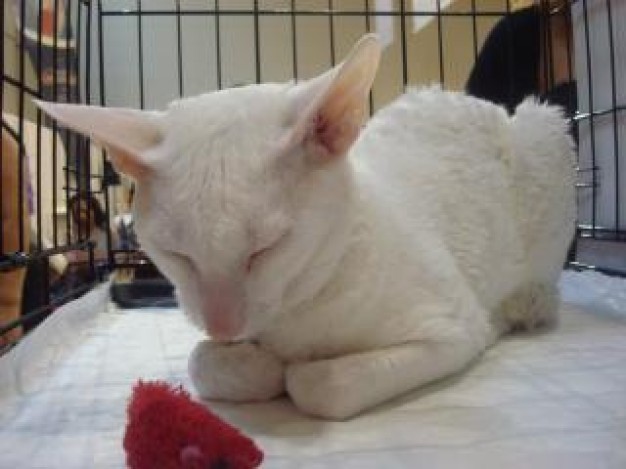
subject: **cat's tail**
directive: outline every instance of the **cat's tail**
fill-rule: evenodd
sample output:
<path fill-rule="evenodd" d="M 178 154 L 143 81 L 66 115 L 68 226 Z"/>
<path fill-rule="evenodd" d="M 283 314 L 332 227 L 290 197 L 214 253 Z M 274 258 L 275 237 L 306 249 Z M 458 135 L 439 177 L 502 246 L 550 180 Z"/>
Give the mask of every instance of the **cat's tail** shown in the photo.
<path fill-rule="evenodd" d="M 515 114 L 510 120 L 512 157 L 510 161 L 510 170 L 512 177 L 512 190 L 520 237 L 522 241 L 528 265 L 527 278 L 532 282 L 552 284 L 558 280 L 569 246 L 574 235 L 576 218 L 575 189 L 575 156 L 573 139 L 568 132 L 568 124 L 560 108 L 544 104 L 528 99 L 518 106 Z"/>

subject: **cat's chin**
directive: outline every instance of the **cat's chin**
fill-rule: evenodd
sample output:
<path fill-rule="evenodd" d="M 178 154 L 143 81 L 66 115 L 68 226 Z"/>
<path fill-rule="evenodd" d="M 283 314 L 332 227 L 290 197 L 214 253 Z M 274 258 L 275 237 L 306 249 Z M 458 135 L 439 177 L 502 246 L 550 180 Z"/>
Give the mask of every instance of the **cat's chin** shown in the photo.
<path fill-rule="evenodd" d="M 220 343 L 228 343 L 241 342 L 246 340 L 251 336 L 246 323 L 236 323 L 228 321 L 212 321 L 202 314 L 191 314 L 184 308 L 185 313 L 192 324 L 197 328 L 203 332 L 214 341 Z"/>
<path fill-rule="evenodd" d="M 206 331 L 207 335 L 211 338 L 212 341 L 222 344 L 231 344 L 246 341 L 247 336 L 244 334 L 224 334 L 212 332 L 207 329 Z"/>
<path fill-rule="evenodd" d="M 207 324 L 206 329 L 207 334 L 215 341 L 221 343 L 227 343 L 236 342 L 244 340 L 244 332 L 243 327 L 223 327 L 222 328 L 220 324 L 217 328 L 216 326 L 211 324 Z"/>
<path fill-rule="evenodd" d="M 222 344 L 232 344 L 244 342 L 255 342 L 259 335 L 257 328 L 247 322 L 243 328 L 236 333 L 230 334 L 211 333 L 210 328 L 203 328 L 209 338 L 215 342 Z"/>
<path fill-rule="evenodd" d="M 206 321 L 204 329 L 208 336 L 215 342 L 227 344 L 247 341 L 254 337 L 254 328 L 248 321 L 242 320 L 244 321 L 228 321 L 224 323 L 217 324 Z"/>

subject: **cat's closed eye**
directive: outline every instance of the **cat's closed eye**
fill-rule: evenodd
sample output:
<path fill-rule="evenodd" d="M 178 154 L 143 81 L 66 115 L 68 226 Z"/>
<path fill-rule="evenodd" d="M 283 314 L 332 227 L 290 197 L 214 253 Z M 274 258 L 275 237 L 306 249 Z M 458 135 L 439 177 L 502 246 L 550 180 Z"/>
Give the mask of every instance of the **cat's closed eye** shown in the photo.
<path fill-rule="evenodd" d="M 251 272 L 255 266 L 260 260 L 271 252 L 275 250 L 278 246 L 287 236 L 289 232 L 284 232 L 283 234 L 276 238 L 276 240 L 261 248 L 259 248 L 252 252 L 248 257 L 246 261 L 246 271 Z"/>
<path fill-rule="evenodd" d="M 266 253 L 271 249 L 270 247 L 266 247 L 258 250 L 249 255 L 246 264 L 246 268 L 247 272 L 251 271 L 254 265 L 262 255 Z"/>

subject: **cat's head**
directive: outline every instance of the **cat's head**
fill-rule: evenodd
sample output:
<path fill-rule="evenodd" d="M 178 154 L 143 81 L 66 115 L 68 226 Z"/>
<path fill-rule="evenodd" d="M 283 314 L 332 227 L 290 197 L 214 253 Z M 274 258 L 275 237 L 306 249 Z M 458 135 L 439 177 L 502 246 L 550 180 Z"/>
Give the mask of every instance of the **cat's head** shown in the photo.
<path fill-rule="evenodd" d="M 163 113 L 38 102 L 40 107 L 63 124 L 87 135 L 106 148 L 115 168 L 136 180 L 135 223 L 141 245 L 162 271 L 175 285 L 183 308 L 194 322 L 219 340 L 230 340 L 256 334 L 279 310 L 287 290 L 325 239 L 334 221 L 334 207 L 341 205 L 345 172 L 342 158 L 356 139 L 367 111 L 367 98 L 380 59 L 380 46 L 375 36 L 368 35 L 361 39 L 343 63 L 318 77 L 298 84 L 261 84 L 211 93 L 174 102 Z"/>

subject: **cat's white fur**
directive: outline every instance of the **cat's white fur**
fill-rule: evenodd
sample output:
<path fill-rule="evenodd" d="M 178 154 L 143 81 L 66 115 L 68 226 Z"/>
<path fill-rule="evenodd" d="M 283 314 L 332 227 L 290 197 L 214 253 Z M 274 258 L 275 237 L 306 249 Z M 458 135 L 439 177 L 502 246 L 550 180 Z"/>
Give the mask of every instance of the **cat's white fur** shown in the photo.
<path fill-rule="evenodd" d="M 137 179 L 135 218 L 141 244 L 176 286 L 182 307 L 192 320 L 214 337 L 197 345 L 190 361 L 190 372 L 201 397 L 241 401 L 268 399 L 287 391 L 298 407 L 309 414 L 337 419 L 350 417 L 386 400 L 462 369 L 511 327 L 529 327 L 552 319 L 557 306 L 556 284 L 574 228 L 573 150 L 559 110 L 527 100 L 510 117 L 498 106 L 457 93 L 431 88 L 408 92 L 373 117 L 358 136 L 381 51 L 375 36 L 364 37 L 343 64 L 312 81 L 296 84 L 249 86 L 177 101 L 161 114 L 39 103 L 48 113 L 106 145 L 116 166 Z"/>

